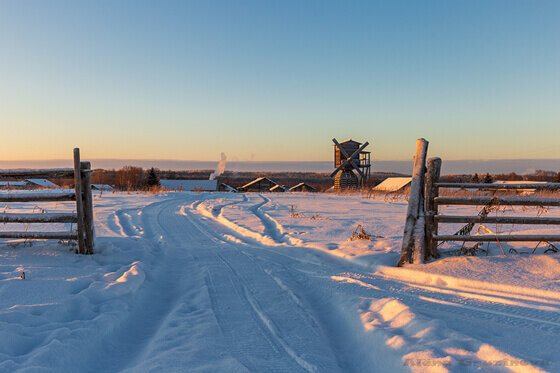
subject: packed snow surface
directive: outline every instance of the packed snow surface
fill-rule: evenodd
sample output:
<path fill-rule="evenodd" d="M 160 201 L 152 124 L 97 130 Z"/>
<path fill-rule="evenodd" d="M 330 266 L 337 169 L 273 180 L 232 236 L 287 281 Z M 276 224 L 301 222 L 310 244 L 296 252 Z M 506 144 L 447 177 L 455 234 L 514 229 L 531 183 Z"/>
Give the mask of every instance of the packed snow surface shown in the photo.
<path fill-rule="evenodd" d="M 365 198 L 358 195 L 247 193 L 243 194 L 178 192 L 155 195 L 115 193 L 95 193 L 96 254 L 89 256 L 74 255 L 74 245 L 52 241 L 0 240 L 0 372 L 55 372 L 265 372 L 527 372 L 560 371 L 559 341 L 560 329 L 560 254 L 544 254 L 545 244 L 532 255 L 510 254 L 503 256 L 499 247 L 490 247 L 489 256 L 448 256 L 427 264 L 397 268 L 407 202 Z M 52 202 L 34 206 L 17 202 L 2 207 L 4 213 L 72 212 L 73 202 Z M 0 230 L 48 230 L 73 229 L 69 224 L 33 225 L 1 224 Z M 371 236 L 370 240 L 348 240 L 359 224 Z M 529 226 L 522 233 L 548 232 L 548 228 Z M 450 208 L 457 214 L 476 213 L 475 208 Z M 531 245 L 515 243 L 517 252 L 533 251 Z M 443 233 L 454 233 L 461 225 L 449 225 Z"/>

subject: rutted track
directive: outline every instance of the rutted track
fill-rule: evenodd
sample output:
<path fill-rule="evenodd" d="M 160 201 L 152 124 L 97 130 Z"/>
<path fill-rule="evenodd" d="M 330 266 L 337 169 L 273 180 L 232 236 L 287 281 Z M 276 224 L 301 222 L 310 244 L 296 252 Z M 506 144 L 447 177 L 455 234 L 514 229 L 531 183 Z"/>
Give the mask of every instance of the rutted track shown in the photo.
<path fill-rule="evenodd" d="M 414 286 L 372 274 L 367 269 L 319 251 L 281 244 L 279 228 L 268 225 L 259 208 L 269 202 L 265 199 L 257 205 L 247 205 L 247 210 L 262 219 L 268 233 L 274 236 L 277 244 L 270 246 L 251 241 L 236 243 L 223 239 L 224 235 L 236 233 L 216 219 L 225 204 L 212 214 L 213 218 L 202 216 L 197 210 L 196 195 L 178 195 L 168 200 L 152 204 L 144 208 L 140 214 L 142 235 L 132 220 L 115 229 L 151 247 L 153 257 L 146 269 L 146 281 L 127 318 L 102 337 L 94 351 L 103 351 L 104 361 L 101 365 L 108 371 L 131 370 L 152 370 L 163 359 L 176 359 L 180 367 L 195 367 L 200 356 L 222 362 L 232 371 L 369 371 L 405 370 L 399 356 L 381 342 L 375 351 L 370 349 L 358 313 L 361 301 L 391 298 L 398 300 L 423 317 L 449 319 L 447 327 L 460 330 L 463 323 L 475 323 L 481 327 L 473 330 L 465 337 L 481 341 L 489 334 L 498 334 L 508 329 L 506 335 L 523 337 L 531 330 L 531 342 L 560 333 L 560 307 L 555 304 L 539 304 L 535 302 L 515 302 L 504 297 L 486 298 L 479 294 L 469 295 L 433 288 Z M 540 357 L 537 350 L 526 356 L 522 342 L 516 343 L 503 339 L 496 347 L 522 358 Z M 162 340 L 174 347 L 165 352 L 153 349 L 151 345 L 162 345 Z M 384 356 L 384 365 L 376 366 L 379 356 Z M 99 359 L 98 352 L 88 358 Z M 121 211 L 116 216 L 126 219 Z"/>

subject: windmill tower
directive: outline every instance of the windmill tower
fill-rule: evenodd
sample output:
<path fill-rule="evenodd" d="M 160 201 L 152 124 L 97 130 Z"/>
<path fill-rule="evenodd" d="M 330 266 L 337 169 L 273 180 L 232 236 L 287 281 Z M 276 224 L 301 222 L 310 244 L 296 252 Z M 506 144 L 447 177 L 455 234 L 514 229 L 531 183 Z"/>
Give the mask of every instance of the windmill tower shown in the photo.
<path fill-rule="evenodd" d="M 362 144 L 351 139 L 339 143 L 333 137 L 334 149 L 334 162 L 335 170 L 330 176 L 335 178 L 334 183 L 334 189 L 339 190 L 362 187 L 366 185 L 369 179 L 371 166 L 370 159 L 370 152 L 362 150 L 370 144 L 367 142 Z"/>

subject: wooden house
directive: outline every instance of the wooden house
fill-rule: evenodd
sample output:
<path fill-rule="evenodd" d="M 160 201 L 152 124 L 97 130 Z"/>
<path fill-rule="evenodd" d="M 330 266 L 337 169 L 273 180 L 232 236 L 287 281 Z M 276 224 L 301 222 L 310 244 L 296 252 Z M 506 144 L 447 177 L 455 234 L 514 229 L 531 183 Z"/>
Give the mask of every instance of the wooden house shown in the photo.
<path fill-rule="evenodd" d="M 243 192 L 268 192 L 273 187 L 279 184 L 265 177 L 260 177 L 238 188 L 238 191 Z"/>
<path fill-rule="evenodd" d="M 317 190 L 314 187 L 304 182 L 302 182 L 290 188 L 290 191 L 295 192 L 314 192 Z"/>

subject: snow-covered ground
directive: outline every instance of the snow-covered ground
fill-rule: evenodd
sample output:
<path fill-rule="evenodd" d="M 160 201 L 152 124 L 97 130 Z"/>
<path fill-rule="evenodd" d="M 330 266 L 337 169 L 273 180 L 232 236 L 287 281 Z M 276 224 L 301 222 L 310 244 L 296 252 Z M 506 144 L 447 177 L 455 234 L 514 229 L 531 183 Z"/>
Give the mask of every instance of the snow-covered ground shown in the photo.
<path fill-rule="evenodd" d="M 505 258 L 494 244 L 488 256 L 466 257 L 449 256 L 425 265 L 394 268 L 400 252 L 406 202 L 351 196 L 300 193 L 272 194 L 195 193 L 181 192 L 154 195 L 105 193 L 95 195 L 96 255 L 77 256 L 70 245 L 53 241 L 0 241 L 0 371 L 77 371 L 280 372 L 349 372 L 461 372 L 488 371 L 521 372 L 560 371 L 560 254 L 542 254 L 545 248 L 539 248 L 536 255 L 508 254 Z M 47 212 L 71 211 L 72 203 L 44 203 L 39 206 Z M 371 240 L 348 240 L 359 224 L 372 236 Z M 36 206 L 11 204 L 8 211 L 28 212 Z M 487 228 L 504 232 L 520 228 L 507 226 Z M 12 224 L 0 224 L 0 230 L 18 230 Z M 64 229 L 60 224 L 28 229 Z M 542 227 L 528 227 L 526 232 L 544 231 Z M 533 250 L 519 243 L 517 252 Z M 449 234 L 461 226 L 448 226 Z M 558 210 L 546 213 L 558 217 Z"/>

